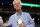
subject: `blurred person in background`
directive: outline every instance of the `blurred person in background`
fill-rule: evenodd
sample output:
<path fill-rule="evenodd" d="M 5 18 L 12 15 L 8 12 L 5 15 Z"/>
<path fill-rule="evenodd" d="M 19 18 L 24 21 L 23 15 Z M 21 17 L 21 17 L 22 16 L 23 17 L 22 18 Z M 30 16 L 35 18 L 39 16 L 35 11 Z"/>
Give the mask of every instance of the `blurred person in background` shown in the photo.
<path fill-rule="evenodd" d="M 7 26 L 8 20 L 7 18 L 6 21 L 4 24 L 4 26 Z"/>
<path fill-rule="evenodd" d="M 0 18 L 0 25 L 4 23 L 3 22 L 1 15 Z"/>
<path fill-rule="evenodd" d="M 16 9 L 16 13 L 11 16 L 8 22 L 7 27 L 35 27 L 35 24 L 31 17 L 29 13 L 23 12 L 22 13 L 21 7 L 22 9 L 21 1 L 19 0 L 14 0 L 13 3 L 14 9 Z"/>
<path fill-rule="evenodd" d="M 0 18 L 0 27 L 3 27 L 3 21 L 1 15 Z"/>

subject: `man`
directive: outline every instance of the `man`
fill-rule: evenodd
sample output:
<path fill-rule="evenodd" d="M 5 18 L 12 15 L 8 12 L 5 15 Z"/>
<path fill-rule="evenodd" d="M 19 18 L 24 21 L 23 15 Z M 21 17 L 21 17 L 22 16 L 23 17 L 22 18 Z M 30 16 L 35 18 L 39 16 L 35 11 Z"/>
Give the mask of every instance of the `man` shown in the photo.
<path fill-rule="evenodd" d="M 14 0 L 13 3 L 15 10 L 16 8 L 16 13 L 10 17 L 9 21 L 8 22 L 7 26 L 16 27 L 35 27 L 35 23 L 34 22 L 29 14 L 30 13 L 22 12 L 21 7 L 22 9 L 21 1 L 19 0 Z"/>

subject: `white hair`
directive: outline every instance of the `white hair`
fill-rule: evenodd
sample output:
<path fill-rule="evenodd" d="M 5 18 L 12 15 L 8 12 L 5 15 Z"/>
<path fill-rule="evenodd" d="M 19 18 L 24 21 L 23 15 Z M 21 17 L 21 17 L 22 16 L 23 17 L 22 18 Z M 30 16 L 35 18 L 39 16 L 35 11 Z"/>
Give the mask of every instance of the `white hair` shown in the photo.
<path fill-rule="evenodd" d="M 21 5 L 21 1 L 19 0 L 14 0 L 13 3 L 13 5 L 15 1 L 19 1 Z"/>

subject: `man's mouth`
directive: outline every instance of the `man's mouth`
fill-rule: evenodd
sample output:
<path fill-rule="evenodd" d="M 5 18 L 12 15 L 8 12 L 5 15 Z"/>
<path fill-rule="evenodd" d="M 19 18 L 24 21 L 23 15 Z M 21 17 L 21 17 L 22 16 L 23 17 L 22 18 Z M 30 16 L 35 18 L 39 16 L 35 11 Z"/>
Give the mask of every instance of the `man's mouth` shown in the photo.
<path fill-rule="evenodd" d="M 15 7 L 18 8 L 20 7 Z"/>

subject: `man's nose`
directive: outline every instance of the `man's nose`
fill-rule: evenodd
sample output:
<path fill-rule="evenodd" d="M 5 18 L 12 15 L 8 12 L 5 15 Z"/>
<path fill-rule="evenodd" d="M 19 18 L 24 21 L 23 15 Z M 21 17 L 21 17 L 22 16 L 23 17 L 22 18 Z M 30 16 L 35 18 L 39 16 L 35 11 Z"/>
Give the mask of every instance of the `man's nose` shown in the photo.
<path fill-rule="evenodd" d="M 18 5 L 19 4 L 15 5 L 18 6 Z"/>

